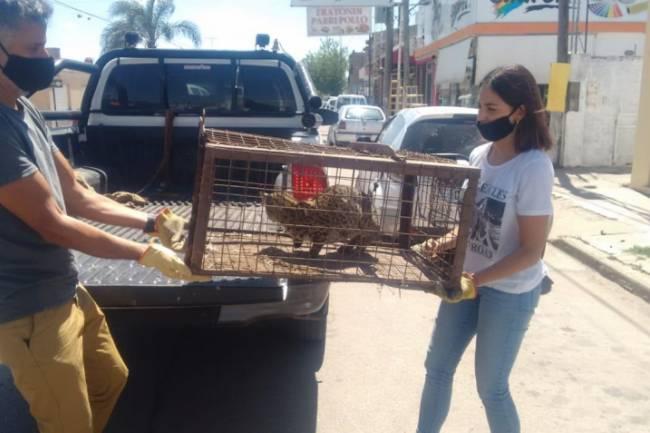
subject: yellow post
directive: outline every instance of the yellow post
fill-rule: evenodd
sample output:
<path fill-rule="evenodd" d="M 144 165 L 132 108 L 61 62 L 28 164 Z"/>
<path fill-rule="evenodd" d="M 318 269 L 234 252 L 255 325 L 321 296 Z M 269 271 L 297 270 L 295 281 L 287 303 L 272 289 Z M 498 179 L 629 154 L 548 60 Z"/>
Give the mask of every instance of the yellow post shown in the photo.
<path fill-rule="evenodd" d="M 646 38 L 644 58 L 644 64 L 641 83 L 642 83 L 639 111 L 637 123 L 636 138 L 631 181 L 631 188 L 646 189 L 650 187 L 650 13 L 648 13 L 648 19 L 646 29 Z"/>

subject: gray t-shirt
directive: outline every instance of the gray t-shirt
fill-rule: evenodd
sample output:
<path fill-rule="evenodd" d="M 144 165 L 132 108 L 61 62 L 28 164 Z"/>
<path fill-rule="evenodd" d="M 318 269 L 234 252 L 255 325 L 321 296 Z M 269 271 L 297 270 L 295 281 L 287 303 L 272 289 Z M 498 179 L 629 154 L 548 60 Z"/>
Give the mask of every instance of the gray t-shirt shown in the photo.
<path fill-rule="evenodd" d="M 35 231 L 0 204 L 0 323 L 8 322 L 36 313 L 65 302 L 73 297 L 78 280 L 73 256 L 69 250 L 47 242 Z M 54 162 L 53 153 L 58 151 L 53 142 L 45 126 L 43 119 L 27 99 L 21 98 L 19 102 L 19 112 L 0 103 L 0 187 L 30 176 L 39 171 L 44 176 L 59 207 L 65 212 L 65 204 L 59 179 Z"/>

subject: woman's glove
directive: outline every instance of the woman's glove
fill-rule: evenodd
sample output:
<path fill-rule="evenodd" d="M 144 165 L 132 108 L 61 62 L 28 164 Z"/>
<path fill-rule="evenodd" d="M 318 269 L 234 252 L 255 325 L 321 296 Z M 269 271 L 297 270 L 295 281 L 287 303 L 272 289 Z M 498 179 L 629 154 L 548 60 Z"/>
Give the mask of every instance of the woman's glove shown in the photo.
<path fill-rule="evenodd" d="M 153 236 L 158 236 L 163 245 L 175 251 L 182 251 L 184 247 L 187 236 L 186 231 L 187 221 L 183 218 L 175 214 L 170 209 L 166 208 L 160 212 L 156 218 Z"/>
<path fill-rule="evenodd" d="M 449 303 L 456 303 L 465 300 L 469 300 L 477 298 L 478 293 L 477 289 L 474 283 L 473 277 L 467 273 L 463 273 L 461 277 L 460 286 L 460 290 L 455 291 L 454 293 L 449 296 L 443 296 L 443 300 Z"/>
<path fill-rule="evenodd" d="M 161 273 L 169 278 L 194 282 L 197 281 L 209 281 L 211 277 L 194 275 L 181 259 L 177 256 L 175 252 L 163 246 L 151 243 L 142 256 L 138 261 L 141 265 L 158 269 Z"/>

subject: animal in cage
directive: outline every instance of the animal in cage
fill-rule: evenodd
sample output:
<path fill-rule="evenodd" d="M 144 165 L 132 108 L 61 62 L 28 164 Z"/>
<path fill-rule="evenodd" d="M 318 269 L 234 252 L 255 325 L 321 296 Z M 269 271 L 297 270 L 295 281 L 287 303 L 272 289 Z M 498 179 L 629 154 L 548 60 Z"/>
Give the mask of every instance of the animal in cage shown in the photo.
<path fill-rule="evenodd" d="M 300 248 L 305 240 L 312 241 L 309 253 L 311 257 L 317 257 L 325 244 L 344 243 L 339 249 L 339 253 L 348 254 L 356 251 L 361 252 L 377 237 L 380 229 L 376 212 L 373 206 L 371 193 L 361 193 L 348 186 L 342 185 L 334 185 L 327 188 L 315 197 L 307 200 L 301 201 L 294 198 L 291 192 L 285 191 L 279 191 L 263 194 L 263 202 L 268 218 L 282 226 L 285 231 L 293 240 L 294 249 Z"/>

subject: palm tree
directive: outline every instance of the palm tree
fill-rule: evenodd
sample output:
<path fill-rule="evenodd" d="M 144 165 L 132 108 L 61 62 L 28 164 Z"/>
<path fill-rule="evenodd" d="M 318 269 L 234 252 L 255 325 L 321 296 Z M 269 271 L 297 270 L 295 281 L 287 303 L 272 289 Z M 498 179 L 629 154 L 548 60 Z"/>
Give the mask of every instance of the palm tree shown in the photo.
<path fill-rule="evenodd" d="M 136 0 L 119 0 L 112 4 L 109 11 L 112 21 L 104 30 L 101 37 L 103 52 L 124 47 L 126 34 L 132 32 L 139 34 L 143 39 L 147 48 L 155 48 L 160 38 L 170 42 L 178 35 L 186 36 L 197 48 L 201 43 L 201 34 L 197 25 L 190 21 L 171 22 L 171 17 L 175 11 L 174 0 L 148 0 L 143 4 Z"/>

